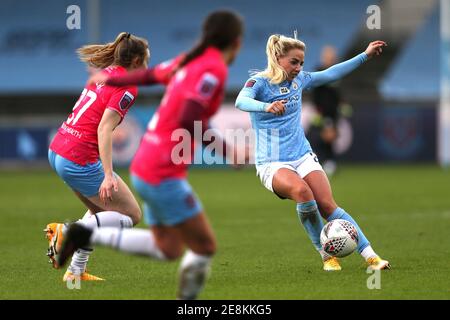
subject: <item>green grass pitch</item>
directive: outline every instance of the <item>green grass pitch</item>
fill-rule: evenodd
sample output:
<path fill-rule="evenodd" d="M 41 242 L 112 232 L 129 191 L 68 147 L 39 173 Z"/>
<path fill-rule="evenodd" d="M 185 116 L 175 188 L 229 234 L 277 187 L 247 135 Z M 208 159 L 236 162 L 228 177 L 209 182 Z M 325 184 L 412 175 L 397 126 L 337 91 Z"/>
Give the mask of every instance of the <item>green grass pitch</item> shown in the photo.
<path fill-rule="evenodd" d="M 189 179 L 202 201 L 215 231 L 218 242 L 218 252 L 213 261 L 211 276 L 200 298 L 209 299 L 450 299 L 450 172 L 428 165 L 400 166 L 348 166 L 340 167 L 341 171 L 331 181 L 336 201 L 356 219 L 377 252 L 392 263 L 393 270 L 381 273 L 381 289 L 368 290 L 366 267 L 361 257 L 355 253 L 341 260 L 343 271 L 333 273 L 324 272 L 319 258 L 297 218 L 294 202 L 280 200 L 261 186 L 253 169 L 241 171 L 223 170 L 192 170 Z M 64 270 L 53 270 L 45 257 L 47 245 L 42 230 L 48 222 L 75 220 L 86 212 L 82 205 L 52 171 L 0 171 L 0 250 L 1 254 L 0 299 L 174 299 L 176 290 L 176 273 L 179 262 L 165 263 L 155 262 L 145 258 L 125 255 L 106 248 L 97 248 L 91 258 L 89 268 L 91 273 L 106 278 L 106 282 L 82 283 L 80 290 L 69 290 L 62 281 Z M 128 171 L 120 171 L 121 176 L 128 182 Z"/>

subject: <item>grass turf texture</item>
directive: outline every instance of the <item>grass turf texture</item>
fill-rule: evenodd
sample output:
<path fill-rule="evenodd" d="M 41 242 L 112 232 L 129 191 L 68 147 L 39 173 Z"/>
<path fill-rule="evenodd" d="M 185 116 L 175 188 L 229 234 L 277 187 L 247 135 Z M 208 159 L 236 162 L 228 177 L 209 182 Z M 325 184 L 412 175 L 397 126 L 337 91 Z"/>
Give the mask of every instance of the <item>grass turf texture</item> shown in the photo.
<path fill-rule="evenodd" d="M 366 283 L 369 276 L 362 258 L 356 253 L 341 260 L 343 271 L 333 273 L 324 272 L 319 258 L 297 218 L 294 202 L 280 200 L 262 187 L 252 169 L 237 172 L 230 170 L 192 170 L 189 179 L 202 201 L 215 231 L 218 242 L 218 252 L 213 261 L 211 277 L 200 299 L 450 299 L 450 235 L 450 173 L 433 166 L 344 166 L 331 181 L 336 201 L 356 219 L 377 252 L 392 263 L 393 270 L 381 273 L 381 289 L 368 290 Z M 89 267 L 91 273 L 106 278 L 105 282 L 82 282 L 80 290 L 69 290 L 62 281 L 64 270 L 55 270 L 48 264 L 45 255 L 47 245 L 42 230 L 48 222 L 79 219 L 86 210 L 78 200 L 52 171 L 0 171 L 0 178 L 0 250 L 2 260 L 0 278 L 0 299 L 173 299 L 176 291 L 176 274 L 179 262 L 165 263 L 155 262 L 145 258 L 125 255 L 106 248 L 97 248 L 91 257 Z M 128 171 L 120 171 L 121 176 L 128 182 Z"/>

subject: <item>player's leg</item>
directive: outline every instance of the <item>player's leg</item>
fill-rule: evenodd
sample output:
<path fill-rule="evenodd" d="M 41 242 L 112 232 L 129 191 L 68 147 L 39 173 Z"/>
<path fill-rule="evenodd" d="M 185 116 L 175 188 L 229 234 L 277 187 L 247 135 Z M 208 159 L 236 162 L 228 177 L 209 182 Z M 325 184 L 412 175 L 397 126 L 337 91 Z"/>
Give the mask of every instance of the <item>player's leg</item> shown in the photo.
<path fill-rule="evenodd" d="M 156 185 L 151 185 L 133 174 L 131 179 L 135 188 L 146 201 L 148 206 L 144 207 L 146 222 L 150 224 L 158 246 L 167 258 L 174 259 L 181 255 L 184 244 L 189 248 L 182 258 L 179 273 L 179 282 L 178 299 L 193 299 L 198 295 L 205 283 L 212 255 L 215 251 L 215 239 L 211 228 L 206 218 L 200 201 L 190 185 L 185 179 L 167 179 Z"/>
<path fill-rule="evenodd" d="M 173 226 L 153 225 L 148 229 L 135 228 L 131 229 L 125 229 L 109 227 L 104 227 L 94 230 L 87 228 L 83 228 L 88 231 L 89 237 L 86 241 L 87 245 L 99 245 L 109 247 L 125 253 L 150 257 L 159 260 L 174 260 L 178 258 L 182 255 L 184 247 L 184 241 L 178 226 Z"/>
<path fill-rule="evenodd" d="M 341 269 L 338 259 L 327 254 L 323 249 L 320 243 L 320 234 L 322 229 L 324 225 L 321 216 L 323 216 L 322 210 L 321 210 L 316 201 L 315 195 L 313 192 L 314 202 L 314 208 L 316 209 L 316 213 L 315 217 L 317 221 L 315 223 L 314 229 L 315 235 L 314 233 L 315 238 L 318 238 L 318 242 L 316 248 L 321 255 L 323 262 L 323 269 L 326 271 L 340 271 Z M 301 178 L 309 187 L 308 183 L 304 180 L 307 175 L 311 172 L 315 171 L 319 171 L 323 172 L 323 170 L 316 155 L 312 152 L 309 152 L 300 159 L 294 163 L 295 168 L 297 173 Z"/>
<path fill-rule="evenodd" d="M 102 211 L 102 209 L 96 206 L 80 194 L 80 190 L 87 193 L 92 192 L 92 181 L 89 181 L 88 177 L 95 177 L 99 176 L 99 166 L 95 166 L 91 165 L 86 167 L 76 164 L 58 155 L 50 149 L 48 155 L 50 165 L 63 180 L 70 187 L 86 206 L 88 210 L 81 220 L 84 220 L 91 216 L 92 212 Z M 56 257 L 59 252 L 64 238 L 64 234 L 67 229 L 66 224 L 58 223 L 50 223 L 45 227 L 46 236 L 49 242 L 48 255 L 55 268 L 57 268 Z M 91 249 L 87 248 L 80 249 L 80 261 L 83 261 L 83 268 L 77 268 L 77 275 L 84 275 L 85 271 L 85 267 Z M 67 273 L 71 274 L 70 269 Z"/>
<path fill-rule="evenodd" d="M 57 173 L 64 181 L 64 182 L 74 190 L 83 203 L 88 207 L 91 212 L 96 214 L 100 224 L 104 221 L 108 225 L 122 222 L 125 226 L 137 224 L 141 218 L 141 211 L 136 199 L 129 188 L 121 178 L 116 173 L 115 176 L 118 182 L 118 191 L 113 193 L 113 199 L 105 204 L 100 199 L 98 193 L 99 188 L 104 179 L 104 171 L 100 161 L 82 166 L 72 162 L 58 155 L 53 152 L 49 152 L 49 158 L 53 167 Z M 114 211 L 120 214 L 111 214 L 107 216 L 107 214 L 98 214 L 103 211 Z"/>
<path fill-rule="evenodd" d="M 181 233 L 177 226 L 152 225 L 151 230 L 156 240 L 156 244 L 158 248 L 162 253 L 167 260 L 172 261 L 177 259 L 182 256 L 185 247 Z"/>
<path fill-rule="evenodd" d="M 183 240 L 177 226 L 201 211 L 201 205 L 186 180 L 170 179 L 161 181 L 159 184 L 151 184 L 132 174 L 131 180 L 136 190 L 145 201 L 144 210 L 145 222 L 151 226 L 151 230 L 134 229 L 132 230 L 120 230 L 117 228 L 107 228 L 101 227 L 93 231 L 92 242 L 99 245 L 109 246 L 125 252 L 150 256 L 155 258 L 172 260 L 177 258 L 182 254 L 183 246 Z"/>
<path fill-rule="evenodd" d="M 112 201 L 105 207 L 101 207 L 101 204 L 95 203 L 92 199 L 93 197 L 88 198 L 83 195 L 79 192 L 75 191 L 76 194 L 89 209 L 87 213 L 80 219 L 76 222 L 92 230 L 102 227 L 123 228 L 131 228 L 135 222 L 129 216 L 122 214 L 120 210 L 127 210 L 136 216 L 139 212 L 133 207 L 137 202 L 126 184 L 117 176 L 119 187 L 119 192 L 116 193 Z M 69 277 L 72 275 L 84 274 L 85 272 L 89 257 L 93 250 L 93 248 L 89 246 L 77 249 L 74 254 L 65 276 L 65 278 Z M 99 197 L 94 197 L 96 200 Z M 114 209 L 112 210 L 105 210 L 107 209 Z"/>
<path fill-rule="evenodd" d="M 126 229 L 114 227 L 103 227 L 96 229 L 87 228 L 79 224 L 76 226 L 71 226 L 68 233 L 67 242 L 71 242 L 76 243 L 76 248 L 83 246 L 93 246 L 97 245 L 109 247 L 122 252 L 135 255 L 146 256 L 158 260 L 173 260 L 179 258 L 182 254 L 184 246 L 180 232 L 176 227 L 157 225 L 152 225 L 150 229 L 134 228 L 130 229 Z M 71 253 L 67 251 L 64 256 Z M 65 244 L 64 251 L 68 244 Z M 152 222 L 156 222 L 153 217 Z M 61 262 L 64 263 L 64 257 Z"/>
<path fill-rule="evenodd" d="M 137 191 L 144 200 L 144 213 L 146 217 L 146 222 L 152 226 L 151 230 L 137 229 L 129 230 L 118 228 L 118 226 L 110 226 L 100 223 L 98 229 L 94 230 L 90 240 L 93 244 L 112 247 L 118 250 L 132 254 L 145 255 L 159 260 L 174 259 L 180 256 L 183 248 L 181 238 L 175 229 L 164 226 L 164 211 L 168 209 L 171 204 L 171 195 L 178 190 L 170 183 L 163 183 L 156 185 L 152 185 L 133 175 L 131 175 L 131 181 Z M 114 196 L 113 201 L 121 199 Z M 121 186 L 119 184 L 119 191 Z"/>
<path fill-rule="evenodd" d="M 331 187 L 328 179 L 324 171 L 319 170 L 315 170 L 308 173 L 304 178 L 305 181 L 311 189 L 316 200 L 320 211 L 323 218 L 327 220 L 334 210 L 338 207 L 333 198 L 332 193 Z"/>
<path fill-rule="evenodd" d="M 52 166 L 65 183 L 70 186 L 75 193 L 94 215 L 94 216 L 85 215 L 81 220 L 89 227 L 104 226 L 108 226 L 131 227 L 139 222 L 141 218 L 141 213 L 140 208 L 135 198 L 129 188 L 119 176 L 115 175 L 118 182 L 118 191 L 114 193 L 113 199 L 105 204 L 100 200 L 98 193 L 99 188 L 104 178 L 104 173 L 100 160 L 96 163 L 81 166 L 53 153 L 49 155 L 49 159 L 52 159 Z"/>
<path fill-rule="evenodd" d="M 179 231 L 174 227 L 160 225 L 158 207 L 157 203 L 148 204 L 144 202 L 144 213 L 146 217 L 146 222 L 151 225 L 151 229 L 143 229 L 137 228 L 127 229 L 115 227 L 101 227 L 96 229 L 86 227 L 81 224 L 72 224 L 69 229 L 59 257 L 59 264 L 63 265 L 70 255 L 73 252 L 84 246 L 106 246 L 125 253 L 149 257 L 158 260 L 172 260 L 181 256 L 183 248 L 183 242 Z M 144 189 L 142 185 L 135 185 L 140 195 L 144 194 L 146 201 L 151 200 L 157 202 L 153 189 L 148 186 Z M 153 207 L 153 214 L 151 208 L 151 207 Z M 162 199 L 165 196 L 161 195 Z"/>
<path fill-rule="evenodd" d="M 60 264 L 64 263 L 68 255 L 75 249 L 86 244 L 108 246 L 124 252 L 149 256 L 158 259 L 176 259 L 181 255 L 184 243 L 191 247 L 184 256 L 180 268 L 180 281 L 179 298 L 185 299 L 194 298 L 198 295 L 204 284 L 212 255 L 215 250 L 215 240 L 210 227 L 202 211 L 202 206 L 189 184 L 185 180 L 171 179 L 164 181 L 157 185 L 148 184 L 136 176 L 132 176 L 133 185 L 146 202 L 144 212 L 147 222 L 152 225 L 151 230 L 134 229 L 100 228 L 92 230 L 76 225 L 71 226 L 60 256 Z"/>
<path fill-rule="evenodd" d="M 144 215 L 146 223 L 151 227 L 148 229 L 137 229 L 139 228 L 128 229 L 112 228 L 104 227 L 94 230 L 90 238 L 90 242 L 94 245 L 98 245 L 107 246 L 126 253 L 137 255 L 147 256 L 159 260 L 174 260 L 178 258 L 182 255 L 184 247 L 183 241 L 179 230 L 174 226 L 167 226 L 162 224 L 161 218 L 161 206 L 154 192 L 150 192 L 139 185 L 134 184 L 137 190 L 146 202 L 144 204 Z M 164 199 L 164 194 L 160 196 Z"/>
<path fill-rule="evenodd" d="M 139 222 L 141 215 L 139 205 L 128 187 L 118 175 L 115 176 L 118 181 L 118 192 L 115 193 L 112 201 L 109 201 L 106 205 L 100 201 L 98 194 L 98 190 L 104 178 L 104 174 L 102 166 L 100 162 L 81 166 L 59 156 L 49 153 L 49 158 L 53 167 L 58 174 L 73 190 L 77 196 L 89 209 L 87 213 L 80 219 L 77 222 L 91 229 L 97 228 L 101 226 L 128 228 Z M 77 250 L 68 269 L 68 274 L 84 274 L 89 256 L 92 251 L 88 246 Z M 62 243 L 66 229 L 65 225 L 59 224 L 49 224 L 46 229 L 51 229 L 55 225 L 54 241 L 50 241 L 50 247 L 55 255 L 58 253 L 58 243 Z"/>
<path fill-rule="evenodd" d="M 177 295 L 177 299 L 188 300 L 196 299 L 196 298 L 203 288 L 208 277 L 212 258 L 216 251 L 216 240 L 213 232 L 205 213 L 201 212 L 177 226 L 181 232 L 184 242 L 188 248 L 182 259 L 179 270 L 179 286 Z"/>
<path fill-rule="evenodd" d="M 153 225 L 150 230 L 136 229 L 99 228 L 93 231 L 89 238 L 89 242 L 93 244 L 107 246 L 126 253 L 149 256 L 149 257 L 160 260 L 173 260 L 179 258 L 182 254 L 185 245 L 189 248 L 184 255 L 181 262 L 179 272 L 179 286 L 177 296 L 178 299 L 195 299 L 203 288 L 207 278 L 212 257 L 215 252 L 216 242 L 211 228 L 204 213 L 198 212 L 194 216 L 174 225 L 169 226 L 157 225 Z"/>
<path fill-rule="evenodd" d="M 99 227 L 104 226 L 113 226 L 110 224 L 118 222 L 124 224 L 123 227 L 131 227 L 139 223 L 142 217 L 141 210 L 137 201 L 127 184 L 123 181 L 121 177 L 116 174 L 115 176 L 118 183 L 118 192 L 114 191 L 112 200 L 108 200 L 105 205 L 98 194 L 88 197 L 88 200 L 96 206 L 104 209 L 107 213 L 95 212 L 98 219 Z M 119 214 L 111 214 L 111 212 L 121 213 Z M 129 219 L 122 217 L 126 215 Z"/>
<path fill-rule="evenodd" d="M 274 192 L 281 197 L 291 199 L 297 203 L 297 210 L 298 216 L 307 233 L 317 250 L 321 251 L 320 239 L 320 235 L 323 225 L 313 194 L 306 182 L 294 171 L 286 168 L 280 168 L 275 174 L 273 178 L 272 185 Z"/>
<path fill-rule="evenodd" d="M 151 230 L 139 229 L 100 228 L 92 230 L 79 224 L 72 224 L 67 233 L 67 237 L 59 256 L 59 262 L 62 266 L 65 261 L 74 251 L 83 246 L 102 245 L 124 252 L 137 255 L 144 255 L 158 260 L 175 259 L 181 256 L 184 242 L 189 248 L 182 258 L 179 271 L 179 285 L 177 299 L 195 299 L 203 288 L 208 275 L 212 257 L 216 249 L 216 242 L 211 228 L 204 213 L 199 212 L 176 226 L 152 226 Z"/>
<path fill-rule="evenodd" d="M 119 175 L 115 175 L 118 182 L 118 191 L 114 192 L 113 199 L 104 204 L 99 198 L 98 193 L 93 196 L 87 197 L 80 193 L 76 194 L 88 207 L 92 214 L 88 214 L 76 222 L 93 230 L 99 228 L 107 227 L 116 228 L 131 228 L 141 220 L 141 211 L 136 199 L 129 188 Z M 91 247 L 85 247 L 77 250 L 74 254 L 70 265 L 68 271 L 75 274 L 81 270 L 85 270 L 89 257 L 93 250 Z M 104 176 L 102 173 L 93 184 L 97 192 L 100 184 Z"/>
<path fill-rule="evenodd" d="M 86 207 L 90 213 L 91 214 L 93 214 L 99 212 L 105 211 L 105 209 L 96 205 L 92 202 L 86 197 L 76 190 L 73 190 L 74 193 Z M 85 217 L 84 215 L 83 218 Z"/>
<path fill-rule="evenodd" d="M 327 221 L 331 221 L 335 219 L 342 219 L 351 222 L 356 228 L 358 232 L 359 238 L 357 250 L 369 264 L 371 266 L 375 269 L 384 269 L 390 267 L 388 262 L 379 258 L 372 248 L 368 240 L 355 220 L 343 209 L 338 206 L 333 198 L 330 184 L 326 174 L 322 171 L 317 170 L 311 172 L 304 177 L 305 181 L 307 182 L 311 189 L 317 202 L 321 212 Z"/>
<path fill-rule="evenodd" d="M 63 277 L 63 281 L 67 281 L 72 279 L 76 277 L 80 277 L 80 280 L 91 281 L 100 281 L 105 279 L 92 275 L 87 272 L 87 265 L 90 256 L 93 251 L 93 248 L 89 246 L 83 246 L 74 252 L 71 262 Z M 92 218 L 93 214 L 93 209 L 89 209 L 82 218 L 77 221 L 77 223 L 84 224 L 85 221 Z M 63 239 L 63 234 L 67 233 L 67 229 L 70 224 L 64 224 L 61 233 L 61 239 Z"/>
<path fill-rule="evenodd" d="M 323 251 L 320 242 L 320 234 L 323 227 L 323 222 L 320 216 L 317 205 L 312 192 L 307 184 L 292 167 L 282 167 L 277 170 L 271 170 L 276 173 L 272 176 L 272 180 L 270 183 L 270 174 L 265 177 L 269 177 L 269 181 L 262 181 L 265 185 L 271 187 L 273 192 L 283 198 L 291 199 L 297 203 L 297 213 L 300 221 L 304 227 L 315 248 L 320 254 L 324 262 L 324 269 L 328 271 L 333 270 L 339 270 L 340 268 L 334 258 L 333 259 Z"/>

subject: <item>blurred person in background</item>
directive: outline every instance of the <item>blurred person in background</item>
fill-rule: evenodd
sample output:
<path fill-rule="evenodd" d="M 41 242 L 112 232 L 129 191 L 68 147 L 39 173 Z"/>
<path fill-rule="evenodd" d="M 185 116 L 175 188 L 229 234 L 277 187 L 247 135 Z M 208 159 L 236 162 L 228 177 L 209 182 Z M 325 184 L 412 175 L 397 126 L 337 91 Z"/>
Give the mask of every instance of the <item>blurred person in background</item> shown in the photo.
<path fill-rule="evenodd" d="M 339 117 L 339 109 L 341 102 L 341 95 L 338 88 L 339 82 L 336 81 L 331 83 L 326 83 L 320 86 L 313 88 L 311 93 L 312 97 L 312 101 L 315 107 L 317 113 L 312 122 L 308 132 L 307 137 L 319 158 L 323 168 L 328 176 L 332 176 L 335 172 L 337 168 L 336 160 L 336 156 L 333 145 L 338 136 L 337 122 Z M 331 46 L 326 46 L 322 48 L 321 57 L 321 64 L 317 69 L 319 72 L 325 70 L 337 63 L 337 57 L 335 48 Z"/>
<path fill-rule="evenodd" d="M 146 256 L 161 261 L 172 261 L 182 256 L 179 272 L 178 299 L 195 299 L 203 288 L 210 268 L 212 258 L 216 251 L 216 241 L 213 231 L 200 201 L 187 180 L 188 164 L 192 163 L 194 152 L 194 132 L 195 122 L 200 123 L 202 136 L 209 127 L 209 120 L 218 110 L 223 99 L 228 71 L 228 67 L 234 60 L 240 50 L 243 31 L 243 22 L 240 16 L 231 11 L 221 10 L 210 13 L 203 23 L 201 39 L 191 50 L 152 68 L 124 75 L 108 77 L 104 74 L 95 75 L 90 79 L 90 83 L 104 83 L 109 86 L 147 85 L 162 84 L 166 86 L 165 93 L 159 107 L 148 125 L 147 130 L 132 162 L 130 170 L 132 184 L 144 201 L 144 213 L 151 229 L 98 228 L 94 230 L 75 224 L 70 228 L 59 263 L 64 264 L 66 258 L 76 248 L 93 245 L 107 246 L 123 252 Z M 184 160 L 174 159 L 174 152 L 180 142 L 172 136 L 180 128 L 188 132 L 188 153 L 183 156 Z M 215 144 L 219 143 L 223 146 L 224 156 L 236 165 L 237 149 L 216 138 Z"/>
<path fill-rule="evenodd" d="M 135 85 L 120 88 L 104 85 L 86 84 L 70 115 L 63 123 L 49 146 L 48 158 L 51 166 L 88 209 L 85 215 L 77 222 L 91 229 L 105 226 L 123 228 L 131 228 L 141 220 L 141 211 L 138 203 L 127 185 L 113 170 L 112 159 L 112 140 L 113 130 L 120 124 L 137 97 L 138 90 Z M 112 76 L 124 75 L 133 70 L 146 67 L 150 54 L 147 40 L 122 31 L 112 43 L 83 46 L 77 50 L 81 60 L 91 68 L 102 69 L 101 74 Z M 104 280 L 86 272 L 86 267 L 92 248 L 86 245 L 75 252 L 63 280 L 66 281 L 78 277 L 82 280 Z M 49 242 L 48 255 L 55 268 L 59 267 L 57 259 L 68 226 L 61 223 L 49 223 L 44 231 Z"/>
<path fill-rule="evenodd" d="M 316 249 L 321 254 L 324 271 L 340 271 L 341 267 L 337 258 L 331 256 L 324 251 L 320 242 L 320 234 L 324 226 L 321 216 L 328 221 L 342 219 L 350 222 L 357 228 L 359 239 L 357 249 L 371 269 L 377 270 L 390 268 L 389 262 L 380 258 L 374 251 L 369 242 L 356 222 L 346 211 L 338 206 L 333 197 L 330 183 L 308 141 L 301 125 L 302 91 L 310 89 L 336 80 L 345 76 L 371 58 L 382 53 L 382 47 L 387 44 L 382 41 L 371 42 L 365 51 L 351 59 L 335 65 L 323 71 L 315 72 L 302 72 L 305 55 L 305 44 L 296 38 L 292 38 L 281 35 L 271 35 L 268 40 L 266 50 L 268 63 L 267 68 L 248 79 L 236 100 L 236 107 L 250 113 L 253 127 L 255 131 L 257 144 L 255 150 L 256 167 L 258 176 L 265 187 L 282 199 L 290 199 L 295 201 L 298 217 Z"/>

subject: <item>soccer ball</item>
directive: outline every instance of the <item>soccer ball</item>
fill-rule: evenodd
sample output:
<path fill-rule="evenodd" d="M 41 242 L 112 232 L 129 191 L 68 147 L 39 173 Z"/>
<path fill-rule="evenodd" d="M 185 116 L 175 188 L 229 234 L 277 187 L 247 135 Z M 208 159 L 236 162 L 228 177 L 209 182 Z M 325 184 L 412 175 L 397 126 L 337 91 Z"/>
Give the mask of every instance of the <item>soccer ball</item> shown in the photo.
<path fill-rule="evenodd" d="M 332 256 L 339 257 L 344 257 L 350 255 L 356 248 L 358 244 L 358 233 L 355 227 L 351 222 L 341 219 L 336 219 L 327 223 L 323 228 L 321 232 L 320 239 L 321 245 L 324 251 L 328 254 Z"/>

